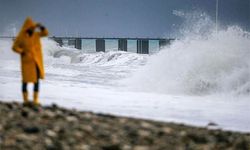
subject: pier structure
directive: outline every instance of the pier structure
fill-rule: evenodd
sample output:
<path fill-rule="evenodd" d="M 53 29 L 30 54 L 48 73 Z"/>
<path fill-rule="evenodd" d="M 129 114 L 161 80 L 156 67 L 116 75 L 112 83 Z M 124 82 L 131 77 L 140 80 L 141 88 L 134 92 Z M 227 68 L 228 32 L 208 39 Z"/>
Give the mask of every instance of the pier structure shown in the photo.
<path fill-rule="evenodd" d="M 155 40 L 159 42 L 159 49 L 161 49 L 168 45 L 172 44 L 170 43 L 175 39 L 169 39 L 171 38 L 166 39 L 162 38 L 101 38 L 83 37 L 52 37 L 50 38 L 57 42 L 60 46 L 67 45 L 75 48 L 81 50 L 83 49 L 82 44 L 82 40 L 95 40 L 95 50 L 96 52 L 100 52 L 100 51 L 104 52 L 106 51 L 106 47 L 105 40 L 117 40 L 118 42 L 118 50 L 123 51 L 128 51 L 128 40 L 135 40 L 137 45 L 136 48 L 137 48 L 136 52 L 140 54 L 149 54 L 149 46 L 150 40 Z"/>
<path fill-rule="evenodd" d="M 118 42 L 118 50 L 125 51 L 127 51 L 127 39 L 119 39 Z"/>
<path fill-rule="evenodd" d="M 101 51 L 105 52 L 105 39 L 96 39 L 96 52 L 101 52 Z"/>

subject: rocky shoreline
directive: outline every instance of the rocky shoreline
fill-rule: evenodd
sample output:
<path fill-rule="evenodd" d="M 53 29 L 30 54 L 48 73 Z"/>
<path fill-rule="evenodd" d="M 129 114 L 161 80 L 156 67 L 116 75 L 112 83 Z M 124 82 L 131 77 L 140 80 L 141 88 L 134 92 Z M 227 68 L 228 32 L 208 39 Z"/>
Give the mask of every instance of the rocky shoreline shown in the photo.
<path fill-rule="evenodd" d="M 217 150 L 226 149 L 250 150 L 250 133 L 242 133 L 217 130 L 209 130 L 205 128 L 202 128 L 187 126 L 181 124 L 167 123 L 136 119 L 100 114 L 96 114 L 89 112 L 82 112 L 61 108 L 55 105 L 36 108 L 34 107 L 24 107 L 20 104 L 15 102 L 0 102 L 0 150 L 28 150 L 32 149 L 37 150 L 176 150 L 190 150 L 194 149 L 207 150 L 213 149 Z"/>

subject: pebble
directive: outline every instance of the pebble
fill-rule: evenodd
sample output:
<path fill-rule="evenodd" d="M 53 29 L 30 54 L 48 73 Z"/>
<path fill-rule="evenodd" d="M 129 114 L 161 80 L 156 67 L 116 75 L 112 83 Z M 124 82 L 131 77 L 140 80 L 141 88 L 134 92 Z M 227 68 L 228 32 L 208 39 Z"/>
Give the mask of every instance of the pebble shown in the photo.
<path fill-rule="evenodd" d="M 210 122 L 206 125 L 209 126 L 218 126 L 218 124 L 214 122 Z"/>
<path fill-rule="evenodd" d="M 78 144 L 80 145 L 76 145 L 75 148 L 77 150 L 91 150 L 91 147 L 89 145 L 83 144 Z"/>
<path fill-rule="evenodd" d="M 150 132 L 145 130 L 139 130 L 138 132 L 139 136 L 146 137 L 150 136 Z"/>
<path fill-rule="evenodd" d="M 102 148 L 102 150 L 121 150 L 121 149 L 120 145 L 116 144 L 112 145 L 110 145 L 104 146 Z"/>
<path fill-rule="evenodd" d="M 24 118 L 27 118 L 29 113 L 27 112 L 29 111 L 23 110 L 22 109 L 21 114 Z"/>
<path fill-rule="evenodd" d="M 93 116 L 93 115 L 87 112 L 87 113 L 84 114 L 81 118 L 87 119 L 91 119 Z"/>
<path fill-rule="evenodd" d="M 12 146 L 16 144 L 16 140 L 12 139 L 8 139 L 4 141 L 3 144 L 7 146 Z"/>
<path fill-rule="evenodd" d="M 7 116 L 9 119 L 14 118 L 15 114 L 13 112 L 10 112 L 10 114 L 9 112 Z"/>
<path fill-rule="evenodd" d="M 169 127 L 163 127 L 162 130 L 164 133 L 169 134 L 173 132 L 173 129 Z"/>
<path fill-rule="evenodd" d="M 133 150 L 150 150 L 148 146 L 135 146 Z"/>
<path fill-rule="evenodd" d="M 17 140 L 25 142 L 26 140 L 26 142 L 29 141 L 37 141 L 38 137 L 33 135 L 29 135 L 22 133 L 17 135 L 16 134 L 16 138 Z"/>
<path fill-rule="evenodd" d="M 53 131 L 58 132 L 62 129 L 61 128 L 60 126 L 54 126 L 53 129 Z"/>
<path fill-rule="evenodd" d="M 122 150 L 132 150 L 132 146 L 130 145 L 124 145 L 122 148 Z"/>
<path fill-rule="evenodd" d="M 45 142 L 44 140 L 45 144 L 45 146 L 48 147 L 52 147 L 53 145 L 53 143 L 51 139 L 49 138 L 45 138 Z"/>
<path fill-rule="evenodd" d="M 79 138 L 77 139 L 82 138 L 83 138 L 83 134 L 79 131 L 74 131 L 73 133 L 74 137 Z"/>
<path fill-rule="evenodd" d="M 52 109 L 58 109 L 58 107 L 54 102 L 51 106 Z"/>
<path fill-rule="evenodd" d="M 57 136 L 56 132 L 55 132 L 51 130 L 47 130 L 46 133 L 46 135 L 53 138 Z"/>
<path fill-rule="evenodd" d="M 111 139 L 112 143 L 120 143 L 121 141 L 119 140 L 121 140 L 118 136 L 113 134 L 112 136 L 111 134 Z"/>
<path fill-rule="evenodd" d="M 63 115 L 63 112 L 60 110 L 56 110 L 55 113 L 57 115 Z"/>
<path fill-rule="evenodd" d="M 185 131 L 181 131 L 180 133 L 180 137 L 181 136 L 183 137 L 187 135 L 187 132 Z"/>
<path fill-rule="evenodd" d="M 128 122 L 126 118 L 120 118 L 119 121 L 121 124 L 124 124 Z"/>
<path fill-rule="evenodd" d="M 43 117 L 52 118 L 53 118 L 57 115 L 55 113 L 49 110 L 47 110 L 43 112 L 43 114 L 44 112 Z"/>
<path fill-rule="evenodd" d="M 81 129 L 85 131 L 92 132 L 93 131 L 93 127 L 89 125 L 83 125 L 82 124 Z"/>
<path fill-rule="evenodd" d="M 141 124 L 141 127 L 148 129 L 148 128 L 152 128 L 152 125 L 149 123 L 143 121 Z"/>
<path fill-rule="evenodd" d="M 41 130 L 39 128 L 35 126 L 30 126 L 32 127 L 27 127 L 23 128 L 23 131 L 29 134 L 34 134 L 39 132 Z"/>
<path fill-rule="evenodd" d="M 78 119 L 76 117 L 72 116 L 67 116 L 66 119 L 68 122 L 76 122 Z"/>

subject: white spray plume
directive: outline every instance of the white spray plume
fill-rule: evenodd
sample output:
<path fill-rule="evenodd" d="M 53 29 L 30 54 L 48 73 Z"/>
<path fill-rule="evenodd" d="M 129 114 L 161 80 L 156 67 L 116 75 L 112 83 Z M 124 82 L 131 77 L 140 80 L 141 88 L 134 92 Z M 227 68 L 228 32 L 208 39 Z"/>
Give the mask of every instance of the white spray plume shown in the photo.
<path fill-rule="evenodd" d="M 202 95 L 220 93 L 238 95 L 250 95 L 250 33 L 243 30 L 236 26 L 227 27 L 226 29 L 221 29 L 217 34 L 214 29 L 214 24 L 209 17 L 203 14 L 202 17 L 195 22 L 186 21 L 186 27 L 190 27 L 190 30 L 183 31 L 183 37 L 173 42 L 171 46 L 166 48 L 150 58 L 149 59 L 146 66 L 133 75 L 135 76 L 128 80 L 128 84 L 136 89 L 141 91 L 165 93 L 166 94 L 179 94 Z M 192 18 L 192 14 L 188 14 L 187 18 Z M 195 13 L 193 18 L 198 17 Z"/>

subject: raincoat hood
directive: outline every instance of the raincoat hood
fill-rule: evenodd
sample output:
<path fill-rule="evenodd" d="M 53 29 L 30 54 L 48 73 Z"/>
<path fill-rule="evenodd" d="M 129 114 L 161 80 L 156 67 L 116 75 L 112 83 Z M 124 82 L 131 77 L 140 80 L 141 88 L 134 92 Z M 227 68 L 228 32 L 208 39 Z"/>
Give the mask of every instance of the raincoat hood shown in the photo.
<path fill-rule="evenodd" d="M 30 18 L 32 17 L 27 17 L 20 31 L 20 32 L 17 37 L 24 36 L 25 32 L 26 34 L 27 29 L 32 28 L 34 29 L 36 27 L 36 23 Z"/>

